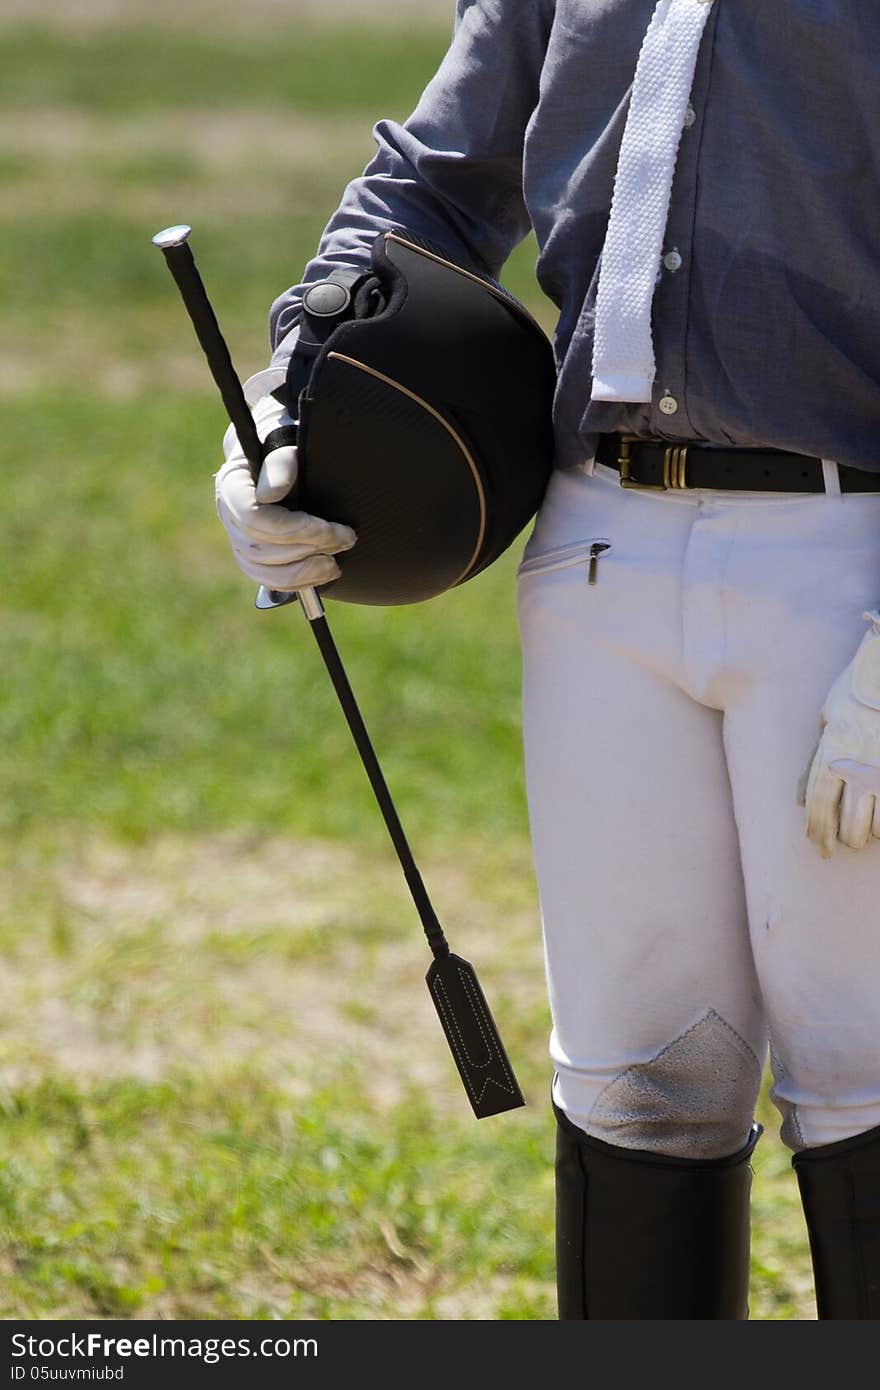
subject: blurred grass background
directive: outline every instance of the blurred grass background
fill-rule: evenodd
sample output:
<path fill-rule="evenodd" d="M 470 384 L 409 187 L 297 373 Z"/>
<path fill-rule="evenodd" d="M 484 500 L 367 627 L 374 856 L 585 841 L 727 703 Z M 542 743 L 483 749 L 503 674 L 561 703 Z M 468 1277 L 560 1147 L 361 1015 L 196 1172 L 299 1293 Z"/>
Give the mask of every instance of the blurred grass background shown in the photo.
<path fill-rule="evenodd" d="M 466 588 L 414 610 L 331 609 L 334 631 L 415 852 L 453 947 L 474 962 L 529 1103 L 525 1109 L 478 1124 L 471 1115 L 422 979 L 429 957 L 371 796 L 311 638 L 295 612 L 258 615 L 213 513 L 211 481 L 226 420 L 152 233 L 178 221 L 193 225 L 193 249 L 242 378 L 266 365 L 268 305 L 307 262 L 345 184 L 372 156 L 371 123 L 408 114 L 448 43 L 452 5 L 406 3 L 384 27 L 354 0 L 311 5 L 254 0 L 236 17 L 219 3 L 10 0 L 0 17 L 0 251 L 3 516 L 0 685 L 2 1027 L 0 1033 L 0 1317 L 554 1319 L 552 1153 L 543 969 L 522 782 L 513 575 L 520 545 Z M 752 1317 L 814 1318 L 806 1240 L 792 1174 L 764 1091 L 755 1171 Z M 504 280 L 550 330 L 555 317 L 534 284 L 530 241 L 511 258 Z"/>

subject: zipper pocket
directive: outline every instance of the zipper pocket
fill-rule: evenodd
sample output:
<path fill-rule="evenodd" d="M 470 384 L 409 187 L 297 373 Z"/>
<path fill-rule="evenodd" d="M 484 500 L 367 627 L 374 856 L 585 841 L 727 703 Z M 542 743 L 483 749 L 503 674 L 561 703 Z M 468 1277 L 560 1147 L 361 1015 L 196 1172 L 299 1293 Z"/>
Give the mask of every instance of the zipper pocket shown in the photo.
<path fill-rule="evenodd" d="M 522 561 L 517 570 L 517 577 L 539 573 L 544 573 L 581 564 L 586 568 L 586 581 L 594 585 L 597 581 L 599 556 L 611 548 L 611 542 L 606 538 L 600 537 L 588 540 L 582 540 L 547 551 Z"/>

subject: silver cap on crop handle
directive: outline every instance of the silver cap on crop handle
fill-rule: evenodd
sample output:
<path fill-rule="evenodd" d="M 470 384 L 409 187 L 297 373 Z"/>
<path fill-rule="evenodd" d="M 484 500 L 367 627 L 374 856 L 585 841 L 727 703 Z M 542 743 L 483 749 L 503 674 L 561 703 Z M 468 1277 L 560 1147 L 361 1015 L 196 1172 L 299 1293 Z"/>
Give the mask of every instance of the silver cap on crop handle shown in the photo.
<path fill-rule="evenodd" d="M 170 249 L 185 243 L 191 234 L 192 228 L 185 224 L 179 224 L 167 228 L 155 234 L 152 238 L 153 244 L 162 249 Z"/>

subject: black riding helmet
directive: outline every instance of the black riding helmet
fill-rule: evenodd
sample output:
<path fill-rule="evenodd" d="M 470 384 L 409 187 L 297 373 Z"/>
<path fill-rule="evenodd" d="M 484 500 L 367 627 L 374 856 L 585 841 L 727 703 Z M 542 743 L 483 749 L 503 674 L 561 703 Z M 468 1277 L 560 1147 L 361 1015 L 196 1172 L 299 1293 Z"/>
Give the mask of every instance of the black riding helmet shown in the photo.
<path fill-rule="evenodd" d="M 552 468 L 553 442 L 551 417 L 556 375 L 551 342 L 529 313 L 502 285 L 455 262 L 447 252 L 401 230 L 380 233 L 372 245 L 370 271 L 339 269 L 304 293 L 299 335 L 284 385 L 276 391 L 295 421 L 299 468 L 297 483 L 283 505 L 350 525 L 359 537 L 353 549 L 337 556 L 342 575 L 326 587 L 326 597 L 362 604 L 399 605 L 427 599 L 475 577 L 505 551 L 538 509 Z M 269 447 L 293 440 L 289 429 L 274 432 Z"/>

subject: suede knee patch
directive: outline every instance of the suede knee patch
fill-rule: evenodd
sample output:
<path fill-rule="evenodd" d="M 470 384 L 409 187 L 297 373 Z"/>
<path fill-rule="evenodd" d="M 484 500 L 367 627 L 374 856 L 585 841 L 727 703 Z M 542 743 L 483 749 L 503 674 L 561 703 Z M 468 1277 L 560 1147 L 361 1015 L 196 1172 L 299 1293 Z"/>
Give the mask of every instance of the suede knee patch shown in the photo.
<path fill-rule="evenodd" d="M 589 1115 L 589 1133 L 610 1144 L 676 1157 L 703 1159 L 723 1157 L 740 1148 L 749 1129 L 762 1078 L 762 1068 L 752 1048 L 715 1010 L 710 1010 L 690 1028 L 647 1061 L 629 1067 L 602 1090 Z"/>

